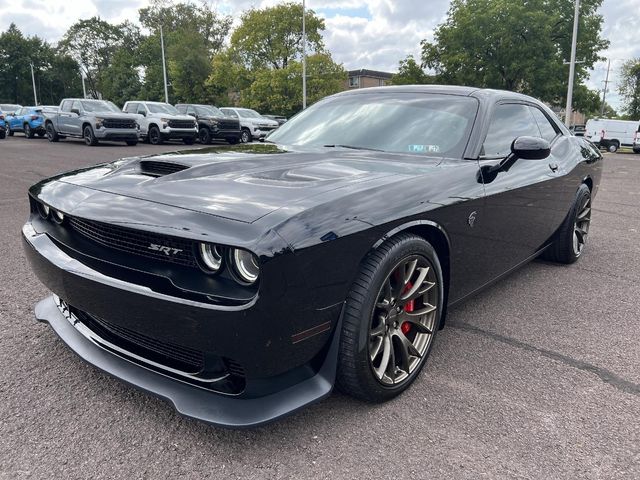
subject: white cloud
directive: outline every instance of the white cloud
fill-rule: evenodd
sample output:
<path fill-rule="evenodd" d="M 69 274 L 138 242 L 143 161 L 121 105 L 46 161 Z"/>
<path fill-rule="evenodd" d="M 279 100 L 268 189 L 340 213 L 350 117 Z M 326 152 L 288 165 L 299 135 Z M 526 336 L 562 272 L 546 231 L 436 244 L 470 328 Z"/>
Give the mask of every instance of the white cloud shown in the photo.
<path fill-rule="evenodd" d="M 326 22 L 325 43 L 336 61 L 343 63 L 347 69 L 365 68 L 394 71 L 399 60 L 410 54 L 420 58 L 420 40 L 432 37 L 434 28 L 444 20 L 449 4 L 449 0 L 307 0 L 307 6 L 322 15 Z M 54 42 L 60 39 L 68 27 L 79 19 L 98 15 L 107 20 L 117 22 L 125 20 L 138 21 L 137 9 L 148 4 L 148 0 L 67 0 L 60 2 L 48 0 L 14 0 L 0 4 L 0 30 L 5 30 L 12 21 L 25 33 L 31 35 L 37 34 L 46 39 Z M 605 17 L 604 36 L 611 40 L 611 47 L 603 55 L 612 58 L 612 70 L 609 99 L 614 107 L 619 107 L 619 99 L 616 91 L 619 68 L 624 60 L 634 57 L 640 57 L 640 45 L 637 41 L 637 30 L 640 25 L 640 0 L 605 0 L 601 12 Z M 237 18 L 245 8 L 272 6 L 283 0 L 212 0 L 221 12 L 230 14 Z M 589 81 L 589 87 L 601 90 L 606 72 L 606 63 L 597 65 Z"/>

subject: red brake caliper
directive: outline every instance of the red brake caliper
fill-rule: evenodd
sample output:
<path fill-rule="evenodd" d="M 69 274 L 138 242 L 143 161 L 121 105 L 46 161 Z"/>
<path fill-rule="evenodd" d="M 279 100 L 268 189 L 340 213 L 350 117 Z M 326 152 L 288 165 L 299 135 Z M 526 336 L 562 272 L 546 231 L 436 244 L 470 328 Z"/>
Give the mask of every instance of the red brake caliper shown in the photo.
<path fill-rule="evenodd" d="M 401 324 L 401 329 L 402 333 L 406 335 L 411 329 L 411 325 L 409 322 L 405 322 Z M 413 312 L 414 310 L 414 300 L 410 300 L 405 306 L 404 308 L 405 312 Z M 406 292 L 410 291 L 413 286 L 411 282 L 409 282 L 406 286 L 406 287 L 403 293 L 408 293 Z"/>

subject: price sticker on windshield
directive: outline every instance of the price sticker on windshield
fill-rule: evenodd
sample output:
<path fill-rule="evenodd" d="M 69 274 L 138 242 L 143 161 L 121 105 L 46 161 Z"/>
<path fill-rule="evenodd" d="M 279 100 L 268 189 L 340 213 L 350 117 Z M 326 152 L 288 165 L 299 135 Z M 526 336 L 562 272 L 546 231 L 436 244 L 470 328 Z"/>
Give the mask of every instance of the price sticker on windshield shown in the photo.
<path fill-rule="evenodd" d="M 409 152 L 414 153 L 439 153 L 440 149 L 439 145 L 423 145 L 413 144 L 415 145 L 410 145 L 408 146 L 409 150 Z"/>

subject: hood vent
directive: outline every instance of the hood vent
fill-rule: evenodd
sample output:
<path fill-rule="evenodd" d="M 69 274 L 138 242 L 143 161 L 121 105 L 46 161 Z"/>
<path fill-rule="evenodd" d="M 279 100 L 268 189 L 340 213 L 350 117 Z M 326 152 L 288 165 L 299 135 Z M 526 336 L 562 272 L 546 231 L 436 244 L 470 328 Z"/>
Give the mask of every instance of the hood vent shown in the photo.
<path fill-rule="evenodd" d="M 140 163 L 140 169 L 142 174 L 157 177 L 173 174 L 185 170 L 189 168 L 189 166 L 177 163 L 161 161 L 147 160 L 142 160 Z"/>

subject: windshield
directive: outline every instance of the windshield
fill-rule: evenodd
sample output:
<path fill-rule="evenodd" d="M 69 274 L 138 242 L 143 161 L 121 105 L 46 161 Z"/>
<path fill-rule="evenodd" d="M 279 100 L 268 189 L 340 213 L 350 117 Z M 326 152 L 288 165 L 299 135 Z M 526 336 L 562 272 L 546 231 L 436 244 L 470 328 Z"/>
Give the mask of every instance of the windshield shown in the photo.
<path fill-rule="evenodd" d="M 7 104 L 0 104 L 0 111 L 7 112 L 14 112 L 21 108 L 19 105 Z"/>
<path fill-rule="evenodd" d="M 255 111 L 250 109 L 238 109 L 237 111 L 241 117 L 248 118 L 262 118 L 262 115 Z"/>
<path fill-rule="evenodd" d="M 122 112 L 116 105 L 111 102 L 100 100 L 83 100 L 79 103 L 81 103 L 82 107 L 85 112 Z"/>
<path fill-rule="evenodd" d="M 180 115 L 179 111 L 173 106 L 168 104 L 152 103 L 148 103 L 147 106 L 148 110 L 152 113 L 164 113 L 174 115 Z"/>
<path fill-rule="evenodd" d="M 225 116 L 219 109 L 213 106 L 195 106 L 195 109 L 198 116 L 204 116 L 223 117 Z"/>
<path fill-rule="evenodd" d="M 478 109 L 478 102 L 475 98 L 447 95 L 404 93 L 377 93 L 340 96 L 321 101 L 291 119 L 268 137 L 269 141 L 286 145 L 346 147 L 430 155 L 462 156 Z"/>

